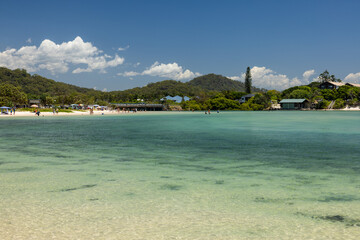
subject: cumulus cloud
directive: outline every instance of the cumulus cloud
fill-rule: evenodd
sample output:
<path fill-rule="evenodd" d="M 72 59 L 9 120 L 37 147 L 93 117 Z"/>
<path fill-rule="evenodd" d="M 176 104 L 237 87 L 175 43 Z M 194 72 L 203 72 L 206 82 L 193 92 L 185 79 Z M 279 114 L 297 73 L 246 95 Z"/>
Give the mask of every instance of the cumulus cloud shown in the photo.
<path fill-rule="evenodd" d="M 148 68 L 142 72 L 136 72 L 130 71 L 132 72 L 119 73 L 118 75 L 130 77 L 130 76 L 143 75 L 153 76 L 167 78 L 171 79 L 178 80 L 190 79 L 201 75 L 201 74 L 197 72 L 195 73 L 187 69 L 185 70 L 175 62 L 173 63 L 164 64 L 164 63 L 155 62 L 155 63 Z"/>
<path fill-rule="evenodd" d="M 303 73 L 303 78 L 296 78 L 298 77 L 290 78 L 284 74 L 279 74 L 268 68 L 255 66 L 251 68 L 252 81 L 252 85 L 257 87 L 269 89 L 283 90 L 287 88 L 300 85 L 304 85 L 309 83 L 309 78 L 316 72 L 313 70 L 308 70 Z M 234 76 L 228 78 L 235 80 L 245 80 L 245 72 L 240 77 Z"/>
<path fill-rule="evenodd" d="M 315 70 L 311 69 L 313 70 L 308 70 L 303 73 L 303 77 L 305 80 L 309 80 L 310 77 L 315 74 Z"/>
<path fill-rule="evenodd" d="M 356 73 L 351 73 L 346 76 L 344 80 L 345 82 L 354 83 L 359 83 L 360 85 L 360 72 Z"/>
<path fill-rule="evenodd" d="M 30 72 L 34 72 L 43 69 L 49 70 L 52 74 L 59 73 L 66 73 L 72 65 L 85 65 L 85 68 L 79 67 L 72 71 L 74 73 L 91 72 L 98 69 L 101 72 L 105 72 L 105 69 L 109 67 L 115 67 L 123 63 L 125 59 L 116 55 L 113 57 L 105 54 L 100 50 L 89 42 L 84 42 L 82 38 L 78 36 L 73 41 L 65 42 L 59 44 L 47 39 L 43 40 L 39 47 L 33 46 L 24 46 L 17 50 L 13 48 L 0 52 L 0 66 L 4 66 L 11 69 L 20 68 L 26 69 Z"/>
<path fill-rule="evenodd" d="M 29 38 L 25 41 L 28 43 L 32 43 L 32 39 L 30 38 Z"/>
<path fill-rule="evenodd" d="M 196 77 L 202 75 L 199 73 L 194 73 L 187 69 L 185 70 L 175 62 L 174 63 L 162 64 L 164 63 L 155 62 L 152 66 L 143 72 L 142 75 L 146 75 L 164 77 L 173 79 L 177 80 L 188 79 Z"/>

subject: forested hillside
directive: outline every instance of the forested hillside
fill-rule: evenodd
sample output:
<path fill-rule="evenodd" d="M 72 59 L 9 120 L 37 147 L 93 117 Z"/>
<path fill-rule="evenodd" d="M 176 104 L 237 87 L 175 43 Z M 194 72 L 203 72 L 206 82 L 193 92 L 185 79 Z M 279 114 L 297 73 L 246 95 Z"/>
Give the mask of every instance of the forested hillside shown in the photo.
<path fill-rule="evenodd" d="M 22 69 L 11 70 L 0 66 L 0 84 L 6 83 L 10 84 L 18 88 L 25 93 L 30 96 L 39 97 L 42 95 L 56 96 L 61 95 L 69 95 L 73 93 L 84 93 L 99 92 L 92 89 L 79 87 L 74 85 L 64 83 L 55 81 L 41 76 L 36 74 L 30 75 L 26 70 Z"/>
<path fill-rule="evenodd" d="M 209 75 L 205 75 L 195 78 L 187 83 L 188 85 L 192 86 L 199 87 L 204 90 L 211 91 L 238 91 L 245 92 L 245 86 L 244 82 L 243 82 L 232 80 L 228 78 L 221 75 L 211 74 L 207 74 Z M 257 87 L 252 87 L 252 92 L 256 92 L 265 91 L 267 90 L 256 88 Z"/>
<path fill-rule="evenodd" d="M 76 103 L 108 105 L 111 103 L 132 103 L 137 102 L 158 103 L 162 103 L 161 99 L 166 96 L 186 96 L 190 97 L 190 101 L 184 101 L 181 105 L 183 109 L 192 110 L 217 109 L 236 110 L 258 110 L 269 109 L 272 103 L 277 102 L 286 98 L 302 98 L 306 99 L 316 108 L 327 108 L 332 101 L 333 107 L 338 109 L 348 106 L 354 106 L 359 105 L 360 93 L 360 87 L 344 85 L 336 89 L 321 89 L 319 86 L 321 82 L 340 80 L 331 75 L 326 71 L 318 76 L 323 81 L 310 83 L 306 86 L 297 86 L 286 89 L 281 92 L 274 90 L 268 90 L 251 87 L 251 92 L 256 95 L 241 105 L 238 100 L 245 94 L 245 83 L 232 80 L 220 75 L 210 74 L 198 77 L 188 82 L 184 82 L 168 80 L 151 83 L 145 86 L 121 91 L 104 92 L 72 85 L 48 79 L 38 75 L 30 75 L 24 70 L 11 70 L 4 68 L 0 68 L 0 105 L 12 106 L 17 105 L 26 105 L 29 99 L 40 99 L 43 105 L 60 105 Z"/>
<path fill-rule="evenodd" d="M 166 96 L 186 96 L 190 97 L 215 95 L 217 92 L 226 91 L 244 91 L 244 83 L 232 80 L 220 75 L 210 74 L 198 77 L 188 82 L 184 82 L 172 80 L 167 80 L 151 83 L 143 87 L 138 87 L 122 91 L 102 92 L 94 89 L 84 88 L 73 85 L 55 81 L 36 74 L 32 75 L 25 70 L 21 69 L 12 70 L 0 67 L 0 85 L 2 85 L 3 92 L 11 88 L 11 92 L 22 94 L 21 98 L 19 96 L 9 99 L 9 93 L 5 99 L 3 95 L 2 104 L 20 104 L 18 99 L 22 99 L 21 104 L 26 103 L 28 99 L 41 99 L 44 104 L 56 104 L 84 103 L 87 104 L 100 103 L 104 104 L 112 102 L 135 102 L 142 99 L 148 102 L 159 102 L 160 99 Z M 254 87 L 253 90 L 259 92 L 262 90 Z"/>

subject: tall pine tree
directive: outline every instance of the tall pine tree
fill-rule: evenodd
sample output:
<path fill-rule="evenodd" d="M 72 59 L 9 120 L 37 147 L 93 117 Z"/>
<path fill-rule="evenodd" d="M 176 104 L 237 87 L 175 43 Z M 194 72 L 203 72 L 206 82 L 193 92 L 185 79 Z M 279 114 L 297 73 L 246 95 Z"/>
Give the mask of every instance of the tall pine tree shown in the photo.
<path fill-rule="evenodd" d="M 251 93 L 252 79 L 250 69 L 250 67 L 247 67 L 245 79 L 245 89 L 246 93 Z"/>

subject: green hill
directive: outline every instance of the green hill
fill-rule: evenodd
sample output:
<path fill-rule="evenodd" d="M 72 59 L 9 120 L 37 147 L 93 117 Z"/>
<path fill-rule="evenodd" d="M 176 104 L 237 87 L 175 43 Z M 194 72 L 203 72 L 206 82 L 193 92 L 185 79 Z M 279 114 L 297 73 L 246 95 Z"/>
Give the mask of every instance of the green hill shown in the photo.
<path fill-rule="evenodd" d="M 238 91 L 245 92 L 245 85 L 243 82 L 232 80 L 228 78 L 221 75 L 212 74 L 208 74 L 195 78 L 187 83 L 188 85 L 198 87 L 205 90 L 210 91 Z M 255 87 L 251 87 L 253 92 L 258 92 L 263 90 Z"/>
<path fill-rule="evenodd" d="M 149 101 L 162 98 L 169 95 L 174 96 L 178 95 L 181 96 L 189 96 L 189 97 L 202 95 L 210 92 L 233 91 L 245 92 L 245 86 L 243 82 L 235 81 L 220 75 L 212 74 L 202 76 L 198 77 L 188 82 L 183 82 L 172 80 L 166 80 L 149 84 L 143 87 L 139 87 L 122 91 L 116 91 L 110 92 L 113 101 L 130 101 L 133 99 L 143 99 Z M 266 91 L 266 90 L 253 87 L 251 91 L 257 92 Z"/>
<path fill-rule="evenodd" d="M 75 93 L 79 93 L 86 94 L 97 91 L 88 88 L 84 88 L 73 85 L 55 81 L 41 76 L 36 74 L 30 75 L 26 70 L 22 69 L 11 70 L 0 66 L 0 85 L 5 83 L 10 84 L 18 88 L 23 92 L 31 96 L 38 97 L 45 94 L 50 96 L 69 95 Z"/>
<path fill-rule="evenodd" d="M 122 91 L 114 91 L 109 93 L 115 101 L 130 101 L 136 99 L 144 99 L 148 101 L 158 100 L 168 95 L 173 96 L 179 95 L 182 96 L 196 96 L 199 92 L 203 91 L 201 88 L 193 86 L 183 82 L 172 80 L 165 80 L 160 82 L 150 83 L 142 88 L 138 87 Z"/>
<path fill-rule="evenodd" d="M 220 75 L 210 74 L 198 77 L 188 82 L 184 82 L 172 80 L 166 80 L 148 84 L 144 87 L 138 87 L 121 91 L 103 92 L 88 88 L 84 88 L 73 85 L 55 81 L 36 74 L 32 75 L 25 70 L 21 69 L 11 70 L 0 66 L 0 83 L 3 87 L 5 93 L 10 85 L 14 87 L 11 91 L 15 92 L 18 91 L 26 95 L 28 99 L 35 99 L 39 98 L 49 104 L 56 103 L 60 104 L 79 103 L 85 103 L 90 104 L 102 101 L 104 105 L 107 102 L 133 102 L 140 98 L 150 102 L 155 102 L 168 95 L 173 96 L 177 95 L 193 97 L 196 96 L 212 95 L 217 92 L 226 91 L 233 91 L 244 92 L 245 88 L 244 83 L 239 81 L 235 81 Z M 253 92 L 259 92 L 264 89 L 253 88 Z M 10 101 L 10 96 L 1 102 Z M 20 102 L 16 100 L 11 100 L 14 102 Z M 21 98 L 24 99 L 23 95 Z"/>

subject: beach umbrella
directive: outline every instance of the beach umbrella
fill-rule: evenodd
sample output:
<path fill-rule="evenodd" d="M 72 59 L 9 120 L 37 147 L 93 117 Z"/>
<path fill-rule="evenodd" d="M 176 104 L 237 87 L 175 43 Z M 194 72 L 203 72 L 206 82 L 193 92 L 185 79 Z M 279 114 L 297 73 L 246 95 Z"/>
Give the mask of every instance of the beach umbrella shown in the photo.
<path fill-rule="evenodd" d="M 29 107 L 37 107 L 39 106 L 34 104 Z"/>
<path fill-rule="evenodd" d="M 2 113 L 8 114 L 8 109 L 12 109 L 10 107 L 2 106 L 1 108 L 0 106 L 1 112 Z"/>

